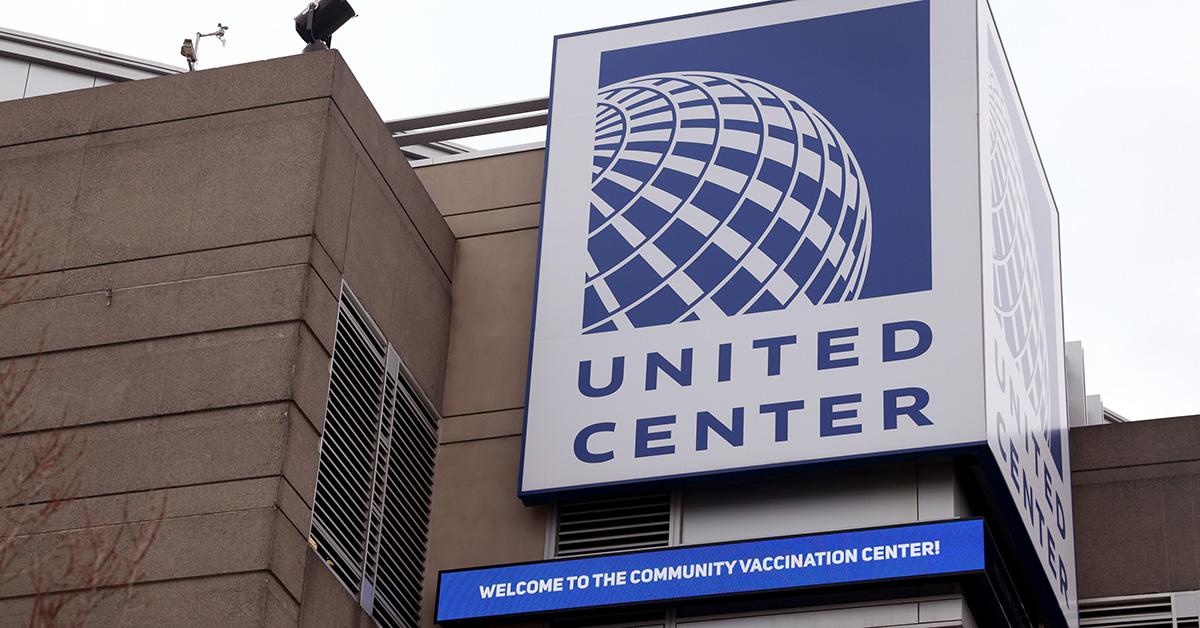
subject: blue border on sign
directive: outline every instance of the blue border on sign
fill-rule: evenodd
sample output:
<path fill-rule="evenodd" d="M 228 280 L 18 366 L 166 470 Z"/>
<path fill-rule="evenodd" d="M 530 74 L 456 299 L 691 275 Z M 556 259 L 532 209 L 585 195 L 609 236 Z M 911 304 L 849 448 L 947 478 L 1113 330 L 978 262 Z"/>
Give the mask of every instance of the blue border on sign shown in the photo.
<path fill-rule="evenodd" d="M 747 4 L 573 32 L 553 36 L 551 71 L 547 112 L 547 123 L 538 226 L 538 235 L 526 376 L 518 475 L 518 497 L 524 501 L 535 501 L 538 496 L 591 490 L 624 485 L 679 480 L 697 477 L 712 477 L 735 473 L 772 470 L 826 463 L 874 458 L 891 458 L 909 454 L 973 449 L 981 444 L 986 448 L 987 441 L 956 443 L 929 447 L 875 452 L 845 456 L 813 459 L 659 476 L 650 476 L 633 479 L 559 487 L 529 491 L 524 489 L 526 452 L 532 372 L 542 257 L 547 179 L 550 156 L 554 106 L 554 91 L 559 40 L 586 35 L 729 12 L 801 1 L 797 0 L 766 0 Z M 926 0 L 904 0 L 881 6 L 897 6 Z M 847 13 L 843 11 L 831 15 Z"/>

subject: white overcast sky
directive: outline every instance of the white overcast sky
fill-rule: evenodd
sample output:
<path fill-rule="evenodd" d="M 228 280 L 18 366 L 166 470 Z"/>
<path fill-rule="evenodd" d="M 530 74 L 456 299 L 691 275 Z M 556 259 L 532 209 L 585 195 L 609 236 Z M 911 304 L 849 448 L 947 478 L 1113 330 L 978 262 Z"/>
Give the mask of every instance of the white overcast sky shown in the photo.
<path fill-rule="evenodd" d="M 1200 1 L 1185 0 L 992 0 L 993 9 L 1061 212 L 1066 338 L 1085 342 L 1088 394 L 1101 394 L 1106 405 L 1134 420 L 1200 413 L 1200 206 L 1192 195 L 1200 177 Z M 565 0 L 451 1 L 352 0 L 358 15 L 333 38 L 383 117 L 389 119 L 543 96 L 548 92 L 552 35 L 739 4 L 728 0 L 608 0 L 596 5 Z M 183 37 L 213 29 L 218 21 L 230 26 L 227 48 L 207 38 L 200 47 L 201 67 L 212 67 L 293 54 L 302 47 L 290 19 L 304 7 L 304 0 L 122 0 L 41 0 L 7 3 L 0 15 L 2 26 L 181 66 L 178 50 Z M 511 143 L 531 141 L 527 135 L 509 139 Z"/>

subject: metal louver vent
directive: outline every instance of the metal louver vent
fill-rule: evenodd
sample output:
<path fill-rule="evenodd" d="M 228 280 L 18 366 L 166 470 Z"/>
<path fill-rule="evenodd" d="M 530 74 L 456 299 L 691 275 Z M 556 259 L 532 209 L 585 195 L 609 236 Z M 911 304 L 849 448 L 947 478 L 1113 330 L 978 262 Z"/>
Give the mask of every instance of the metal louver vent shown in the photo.
<path fill-rule="evenodd" d="M 357 595 L 361 604 L 383 628 L 418 625 L 437 436 L 437 416 L 416 386 L 396 352 L 349 289 L 343 283 L 335 335 L 327 406 L 322 434 L 310 539 L 316 551 L 346 588 Z"/>
<path fill-rule="evenodd" d="M 366 577 L 376 583 L 373 615 L 384 628 L 419 625 L 421 596 L 437 437 L 436 417 L 423 406 L 419 392 L 407 376 L 389 379 L 390 394 L 385 394 L 385 416 L 392 417 L 389 428 L 391 432 L 386 455 L 381 457 L 377 465 L 387 482 L 378 491 L 373 508 L 378 510 L 381 523 L 374 541 L 375 561 Z M 389 358 L 396 353 L 390 350 Z"/>
<path fill-rule="evenodd" d="M 563 557 L 670 546 L 672 527 L 672 500 L 669 493 L 645 496 L 613 498 L 560 504 L 558 508 L 555 541 L 555 556 Z"/>
<path fill-rule="evenodd" d="M 1187 592 L 1100 598 L 1080 601 L 1080 627 L 1129 628 L 1197 628 L 1200 624 L 1197 614 L 1197 601 L 1200 597 L 1196 592 Z"/>

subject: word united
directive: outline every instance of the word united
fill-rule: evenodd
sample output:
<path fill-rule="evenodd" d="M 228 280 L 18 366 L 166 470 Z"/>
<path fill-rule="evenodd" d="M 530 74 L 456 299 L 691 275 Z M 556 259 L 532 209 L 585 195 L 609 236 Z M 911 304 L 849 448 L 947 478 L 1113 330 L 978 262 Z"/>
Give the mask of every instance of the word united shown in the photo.
<path fill-rule="evenodd" d="M 704 409 L 688 413 L 638 417 L 631 420 L 597 420 L 578 429 L 573 440 L 573 454 L 582 463 L 599 464 L 621 459 L 640 458 L 675 454 L 678 447 L 687 447 L 701 453 L 720 444 L 737 448 L 746 445 L 747 420 L 767 421 L 775 443 L 787 443 L 797 431 L 792 426 L 806 415 L 816 422 L 819 438 L 835 437 L 863 433 L 865 419 L 858 414 L 865 395 L 855 392 L 810 400 L 791 398 L 719 409 Z M 751 379 L 780 377 L 788 367 L 795 369 L 799 337 L 793 334 L 752 339 L 742 356 L 751 358 L 735 363 L 735 345 L 729 342 L 716 344 L 704 359 L 716 367 L 711 380 L 700 381 L 696 347 L 685 347 L 671 357 L 655 351 L 646 352 L 639 382 L 626 366 L 634 361 L 622 355 L 612 357 L 605 367 L 596 366 L 590 358 L 578 362 L 577 392 L 587 399 L 602 399 L 634 388 L 633 393 L 673 390 L 699 385 L 728 382 L 737 377 Z M 883 415 L 873 420 L 886 432 L 904 426 L 927 427 L 935 424 L 925 411 L 930 402 L 929 392 L 919 385 L 885 389 L 879 392 Z M 925 354 L 933 344 L 933 331 L 927 323 L 917 320 L 882 323 L 878 359 L 884 364 L 913 360 Z M 815 335 L 815 371 L 819 372 L 860 366 L 859 327 L 818 331 Z M 685 420 L 695 421 L 685 432 L 694 435 L 694 441 L 682 443 L 675 438 L 676 425 Z"/>

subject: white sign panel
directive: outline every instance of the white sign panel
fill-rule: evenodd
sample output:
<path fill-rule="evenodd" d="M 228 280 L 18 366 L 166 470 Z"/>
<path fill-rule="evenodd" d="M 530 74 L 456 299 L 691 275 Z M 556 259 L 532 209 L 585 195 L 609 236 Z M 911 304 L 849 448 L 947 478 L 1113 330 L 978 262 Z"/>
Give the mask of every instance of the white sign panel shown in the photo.
<path fill-rule="evenodd" d="M 557 39 L 521 490 L 525 494 L 985 443 L 977 170 L 974 6 L 957 1 L 782 2 L 569 36 Z"/>
<path fill-rule="evenodd" d="M 982 226 L 984 257 L 984 315 L 988 443 L 1042 566 L 1069 624 L 1078 625 L 1076 582 L 1060 279 L 1058 214 L 1002 48 L 986 5 L 982 5 L 980 47 Z"/>
<path fill-rule="evenodd" d="M 1007 485 L 996 493 L 1021 520 L 1010 522 L 1020 544 L 1036 554 L 1048 581 L 1037 585 L 1046 596 L 1053 590 L 1068 624 L 1077 624 L 1058 262 L 1057 214 L 985 4 L 955 0 L 801 0 L 775 2 L 557 38 L 520 488 L 524 498 L 616 485 L 925 451 L 971 451 Z"/>

